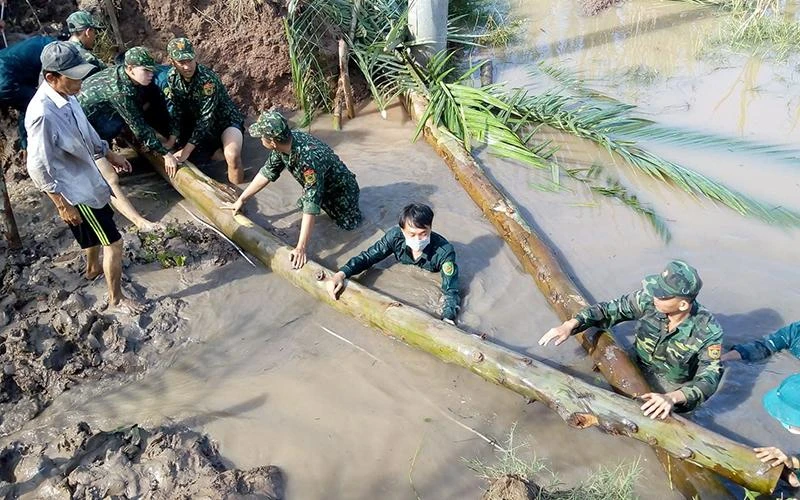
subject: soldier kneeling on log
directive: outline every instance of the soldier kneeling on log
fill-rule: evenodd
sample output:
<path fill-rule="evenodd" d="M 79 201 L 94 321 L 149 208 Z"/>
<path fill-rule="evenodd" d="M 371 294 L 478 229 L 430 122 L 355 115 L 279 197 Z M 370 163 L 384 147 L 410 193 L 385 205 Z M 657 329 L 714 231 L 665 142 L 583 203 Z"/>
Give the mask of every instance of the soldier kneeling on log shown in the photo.
<path fill-rule="evenodd" d="M 359 207 L 360 190 L 354 175 L 328 145 L 310 135 L 298 130 L 291 130 L 285 118 L 275 110 L 263 113 L 249 129 L 250 136 L 261 138 L 262 145 L 272 152 L 259 172 L 236 201 L 232 204 L 226 204 L 221 207 L 239 213 L 245 202 L 272 182 L 276 181 L 285 168 L 303 187 L 303 193 L 297 203 L 303 213 L 297 247 L 290 253 L 294 269 L 302 268 L 307 261 L 306 249 L 309 243 L 316 216 L 325 211 L 340 229 L 354 230 L 362 222 L 362 214 Z"/>
<path fill-rule="evenodd" d="M 720 361 L 723 330 L 711 313 L 695 300 L 702 286 L 702 281 L 694 268 L 682 261 L 671 261 L 662 273 L 646 277 L 641 289 L 609 302 L 602 302 L 583 309 L 575 317 L 548 331 L 538 342 L 544 346 L 554 339 L 556 345 L 563 343 L 569 336 L 591 327 L 608 328 L 625 321 L 636 320 L 634 349 L 635 359 L 650 384 L 659 392 L 648 393 L 641 396 L 645 401 L 641 408 L 648 417 L 665 419 L 674 408 L 676 412 L 689 412 L 716 392 L 723 371 Z"/>

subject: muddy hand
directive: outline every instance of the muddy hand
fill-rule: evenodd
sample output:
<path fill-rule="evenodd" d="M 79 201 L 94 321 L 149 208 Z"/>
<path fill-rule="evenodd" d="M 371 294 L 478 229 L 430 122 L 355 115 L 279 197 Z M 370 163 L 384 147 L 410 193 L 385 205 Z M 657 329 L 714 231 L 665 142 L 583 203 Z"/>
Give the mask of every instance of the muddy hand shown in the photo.
<path fill-rule="evenodd" d="M 648 416 L 652 419 L 660 418 L 661 420 L 666 419 L 669 415 L 674 405 L 674 403 L 670 397 L 664 394 L 653 393 L 642 394 L 641 398 L 646 402 L 639 408 L 643 411 L 645 416 Z"/>
<path fill-rule="evenodd" d="M 225 210 L 231 210 L 235 213 L 233 215 L 240 214 L 242 209 L 243 203 L 239 198 L 233 203 L 224 203 L 218 208 Z"/>
<path fill-rule="evenodd" d="M 168 153 L 163 156 L 165 170 L 169 178 L 173 178 L 176 174 L 178 169 L 178 161 L 172 153 Z"/>
<path fill-rule="evenodd" d="M 76 226 L 81 224 L 82 220 L 81 216 L 79 212 L 75 207 L 71 205 L 65 204 L 65 205 L 57 207 L 60 216 L 64 222 L 71 226 Z"/>
<path fill-rule="evenodd" d="M 754 448 L 757 457 L 764 463 L 768 463 L 773 467 L 784 465 L 789 468 L 793 467 L 791 461 L 787 455 L 781 450 L 775 447 L 760 447 L 758 448 Z"/>
<path fill-rule="evenodd" d="M 290 260 L 293 266 L 293 269 L 300 269 L 304 266 L 307 261 L 307 257 L 305 248 L 297 247 L 293 249 L 290 255 Z"/>
<path fill-rule="evenodd" d="M 330 279 L 326 281 L 326 288 L 331 299 L 334 300 L 338 300 L 339 295 L 343 289 L 344 285 L 344 274 L 340 271 L 333 275 Z"/>
<path fill-rule="evenodd" d="M 122 172 L 129 173 L 132 171 L 132 166 L 126 158 L 119 154 L 110 150 L 107 158 L 114 168 L 114 170 L 118 173 Z"/>

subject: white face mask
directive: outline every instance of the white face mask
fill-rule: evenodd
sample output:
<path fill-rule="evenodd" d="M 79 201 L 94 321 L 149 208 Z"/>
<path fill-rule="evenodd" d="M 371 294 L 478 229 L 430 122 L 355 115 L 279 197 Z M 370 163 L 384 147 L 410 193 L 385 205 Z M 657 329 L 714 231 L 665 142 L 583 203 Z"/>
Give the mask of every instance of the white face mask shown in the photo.
<path fill-rule="evenodd" d="M 800 435 L 800 427 L 783 424 L 782 424 L 789 432 L 793 434 Z"/>
<path fill-rule="evenodd" d="M 410 238 L 405 238 L 405 242 L 408 247 L 413 251 L 418 252 L 422 251 L 430 242 L 430 236 L 426 236 L 426 237 L 422 239 Z"/>

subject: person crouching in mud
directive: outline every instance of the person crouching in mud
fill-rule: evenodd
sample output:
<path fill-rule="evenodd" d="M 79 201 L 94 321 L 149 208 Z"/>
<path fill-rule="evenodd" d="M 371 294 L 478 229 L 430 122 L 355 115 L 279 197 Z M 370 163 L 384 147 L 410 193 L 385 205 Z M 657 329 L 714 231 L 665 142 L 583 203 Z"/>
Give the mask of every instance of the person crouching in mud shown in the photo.
<path fill-rule="evenodd" d="M 440 272 L 442 280 L 441 286 L 445 301 L 442 311 L 442 320 L 454 324 L 459 307 L 459 280 L 454 247 L 444 237 L 432 231 L 433 211 L 428 205 L 412 203 L 403 208 L 397 226 L 392 228 L 379 240 L 366 250 L 349 260 L 326 284 L 329 295 L 333 300 L 338 300 L 338 295 L 344 287 L 344 280 L 364 271 L 393 254 L 397 260 L 404 264 L 417 266 L 431 272 Z"/>
<path fill-rule="evenodd" d="M 284 169 L 288 170 L 303 188 L 303 193 L 298 202 L 303 212 L 300 234 L 297 245 L 290 256 L 294 269 L 301 269 L 307 261 L 307 250 L 316 217 L 324 210 L 341 229 L 354 230 L 362 222 L 362 214 L 359 207 L 360 192 L 355 175 L 348 169 L 331 148 L 315 137 L 297 130 L 291 130 L 285 118 L 275 110 L 263 113 L 249 129 L 250 136 L 260 138 L 263 146 L 272 151 L 264 166 L 235 202 L 221 207 L 239 213 L 244 203 L 272 182 L 276 181 Z"/>
<path fill-rule="evenodd" d="M 781 423 L 790 434 L 800 435 L 800 374 L 795 374 L 787 378 L 776 388 L 766 394 L 763 399 L 763 406 L 770 415 Z M 800 488 L 800 456 L 791 456 L 776 447 L 759 447 L 754 449 L 757 456 L 762 462 L 767 463 L 773 467 L 783 467 L 782 479 L 786 480 L 793 488 Z"/>

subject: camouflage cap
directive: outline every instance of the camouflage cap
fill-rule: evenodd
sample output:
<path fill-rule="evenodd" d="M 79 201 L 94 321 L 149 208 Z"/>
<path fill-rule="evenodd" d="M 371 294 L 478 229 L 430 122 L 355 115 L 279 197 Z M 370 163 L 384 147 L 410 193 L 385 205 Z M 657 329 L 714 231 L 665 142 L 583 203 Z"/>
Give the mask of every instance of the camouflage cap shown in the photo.
<path fill-rule="evenodd" d="M 277 139 L 278 141 L 283 142 L 289 137 L 290 129 L 288 122 L 278 111 L 266 111 L 261 114 L 255 123 L 250 126 L 248 130 L 251 137 L 261 137 Z"/>
<path fill-rule="evenodd" d="M 694 299 L 698 294 L 702 287 L 702 282 L 696 269 L 684 262 L 685 261 L 675 260 L 670 262 L 663 271 L 659 274 L 646 277 L 643 282 L 645 290 L 654 297 L 662 299 L 674 297 L 686 297 Z"/>
<path fill-rule="evenodd" d="M 90 28 L 101 29 L 105 27 L 95 20 L 91 13 L 83 10 L 79 10 L 69 15 L 66 20 L 69 33 L 78 32 Z"/>
<path fill-rule="evenodd" d="M 170 58 L 177 61 L 195 59 L 195 52 L 192 44 L 189 38 L 181 37 L 171 39 L 167 46 L 167 52 Z"/>
<path fill-rule="evenodd" d="M 785 426 L 800 427 L 800 374 L 794 374 L 785 379 L 778 387 L 768 392 L 763 398 L 763 404 L 768 413 L 779 421 Z"/>
<path fill-rule="evenodd" d="M 126 50 L 124 58 L 125 65 L 136 66 L 141 66 L 148 70 L 153 71 L 156 65 L 155 61 L 149 53 L 146 48 L 139 46 Z"/>

